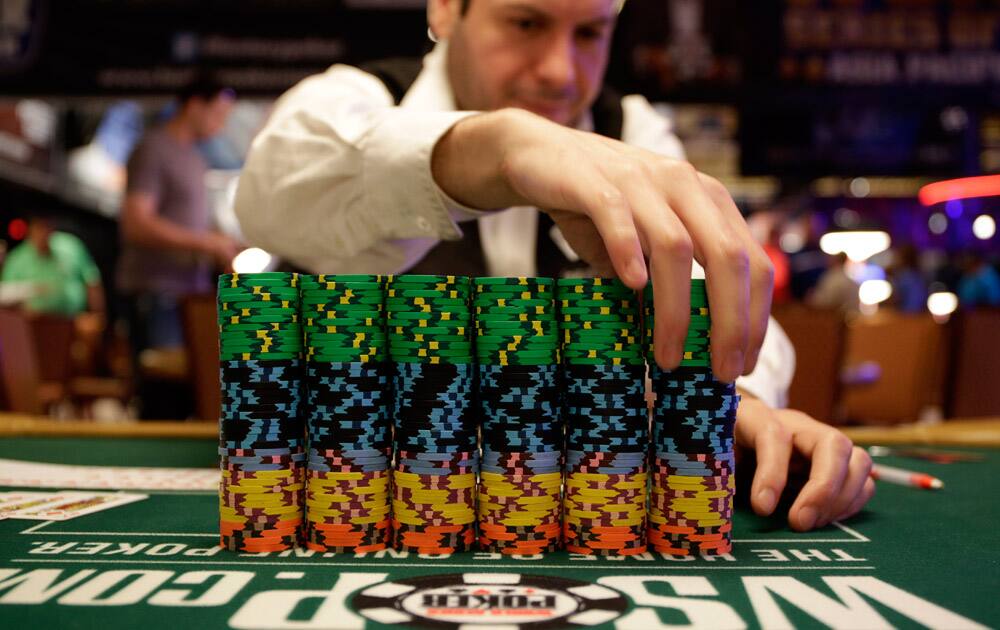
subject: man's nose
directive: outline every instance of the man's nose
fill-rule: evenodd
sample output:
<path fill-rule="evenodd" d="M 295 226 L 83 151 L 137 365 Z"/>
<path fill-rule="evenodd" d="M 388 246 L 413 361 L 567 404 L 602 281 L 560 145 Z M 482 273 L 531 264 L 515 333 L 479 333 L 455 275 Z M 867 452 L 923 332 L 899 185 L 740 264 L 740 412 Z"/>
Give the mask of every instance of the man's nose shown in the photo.
<path fill-rule="evenodd" d="M 576 77 L 575 61 L 576 47 L 572 37 L 559 36 L 554 38 L 543 48 L 537 67 L 537 72 L 540 79 L 548 86 L 561 89 L 574 85 Z"/>

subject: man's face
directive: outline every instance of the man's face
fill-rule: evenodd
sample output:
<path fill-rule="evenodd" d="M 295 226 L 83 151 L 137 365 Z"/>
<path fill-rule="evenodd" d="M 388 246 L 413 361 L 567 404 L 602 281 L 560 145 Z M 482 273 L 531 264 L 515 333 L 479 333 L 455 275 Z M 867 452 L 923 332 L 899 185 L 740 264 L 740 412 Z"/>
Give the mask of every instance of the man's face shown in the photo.
<path fill-rule="evenodd" d="M 230 92 L 222 92 L 214 98 L 208 101 L 196 97 L 190 101 L 196 133 L 200 141 L 213 137 L 222 131 L 234 106 L 235 101 Z"/>
<path fill-rule="evenodd" d="M 454 19 L 449 32 L 439 34 L 449 39 L 448 70 L 459 108 L 471 110 L 493 110 L 505 107 L 517 107 L 529 110 L 560 124 L 573 125 L 590 106 L 600 90 L 605 70 L 618 4 L 615 0 L 472 0 L 465 15 Z"/>
<path fill-rule="evenodd" d="M 39 253 L 47 256 L 49 252 L 50 237 L 54 229 L 52 223 L 47 219 L 37 217 L 29 220 L 28 239 Z"/>

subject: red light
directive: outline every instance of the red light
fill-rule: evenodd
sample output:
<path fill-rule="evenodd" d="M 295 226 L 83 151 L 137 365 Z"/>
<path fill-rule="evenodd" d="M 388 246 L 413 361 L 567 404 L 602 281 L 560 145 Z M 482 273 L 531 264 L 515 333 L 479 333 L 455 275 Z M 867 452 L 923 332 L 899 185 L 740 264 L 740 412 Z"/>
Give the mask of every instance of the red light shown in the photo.
<path fill-rule="evenodd" d="M 1000 174 L 956 179 L 937 182 L 923 186 L 918 193 L 918 198 L 923 205 L 928 206 L 947 201 L 978 197 L 1000 195 Z"/>
<path fill-rule="evenodd" d="M 28 229 L 28 223 L 23 219 L 17 218 L 12 220 L 11 220 L 8 226 L 8 234 L 10 238 L 16 241 L 22 240 L 26 237 Z"/>

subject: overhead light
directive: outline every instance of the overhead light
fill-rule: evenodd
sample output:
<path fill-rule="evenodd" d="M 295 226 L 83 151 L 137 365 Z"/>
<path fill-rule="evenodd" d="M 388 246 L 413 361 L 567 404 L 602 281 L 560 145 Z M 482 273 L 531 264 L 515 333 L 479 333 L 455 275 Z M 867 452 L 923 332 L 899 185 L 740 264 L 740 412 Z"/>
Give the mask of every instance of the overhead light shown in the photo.
<path fill-rule="evenodd" d="M 863 281 L 859 288 L 859 300 L 862 304 L 869 305 L 874 305 L 885 301 L 891 296 L 892 292 L 891 284 L 887 280 L 874 279 Z"/>
<path fill-rule="evenodd" d="M 868 196 L 871 191 L 871 185 L 868 179 L 861 177 L 857 177 L 852 179 L 849 185 L 850 194 L 857 198 L 863 198 Z"/>
<path fill-rule="evenodd" d="M 931 294 L 927 300 L 927 307 L 929 312 L 937 319 L 945 319 L 958 308 L 958 298 L 953 292 L 937 292 Z"/>
<path fill-rule="evenodd" d="M 781 235 L 779 242 L 779 245 L 782 250 L 787 253 L 796 253 L 802 250 L 805 245 L 805 239 L 802 234 L 796 231 L 788 231 Z"/>
<path fill-rule="evenodd" d="M 936 212 L 931 214 L 928 220 L 928 228 L 934 235 L 941 235 L 947 230 L 948 224 L 947 217 L 942 213 Z"/>
<path fill-rule="evenodd" d="M 856 262 L 861 262 L 889 248 L 891 244 L 891 240 L 889 234 L 883 231 L 848 231 L 844 232 L 831 232 L 823 235 L 820 240 L 820 247 L 823 252 L 829 255 L 844 253 L 852 260 Z"/>
<path fill-rule="evenodd" d="M 974 221 L 972 227 L 973 233 L 979 240 L 987 240 L 993 237 L 996 232 L 996 221 L 989 215 L 979 215 Z"/>
<path fill-rule="evenodd" d="M 234 272 L 239 273 L 260 273 L 267 269 L 272 260 L 272 256 L 262 249 L 256 248 L 249 248 L 242 251 L 233 258 L 232 265 Z"/>
<path fill-rule="evenodd" d="M 935 182 L 924 186 L 919 190 L 918 198 L 923 205 L 928 206 L 951 200 L 1000 195 L 1000 175 L 988 175 Z"/>

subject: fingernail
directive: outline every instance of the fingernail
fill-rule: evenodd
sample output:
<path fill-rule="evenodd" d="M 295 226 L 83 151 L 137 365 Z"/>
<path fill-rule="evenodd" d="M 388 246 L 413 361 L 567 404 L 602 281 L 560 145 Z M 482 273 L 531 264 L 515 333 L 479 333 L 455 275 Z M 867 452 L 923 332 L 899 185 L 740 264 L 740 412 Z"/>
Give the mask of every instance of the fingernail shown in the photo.
<path fill-rule="evenodd" d="M 816 523 L 817 515 L 816 509 L 811 507 L 802 508 L 799 513 L 800 514 L 799 521 L 804 530 L 811 530 Z"/>
<path fill-rule="evenodd" d="M 665 344 L 662 348 L 660 356 L 661 357 L 660 366 L 664 369 L 672 369 L 678 366 L 682 356 L 682 348 L 671 344 Z"/>
<path fill-rule="evenodd" d="M 742 373 L 744 360 L 744 356 L 742 350 L 733 350 L 726 358 L 723 364 L 723 373 L 725 381 L 734 380 Z"/>
<path fill-rule="evenodd" d="M 627 271 L 629 278 L 627 284 L 638 286 L 645 284 L 646 280 L 646 268 L 644 259 L 640 258 L 633 258 L 629 264 L 628 263 Z"/>
<path fill-rule="evenodd" d="M 775 493 L 770 487 L 765 487 L 757 493 L 757 503 L 762 511 L 769 514 L 774 510 L 775 497 Z"/>

